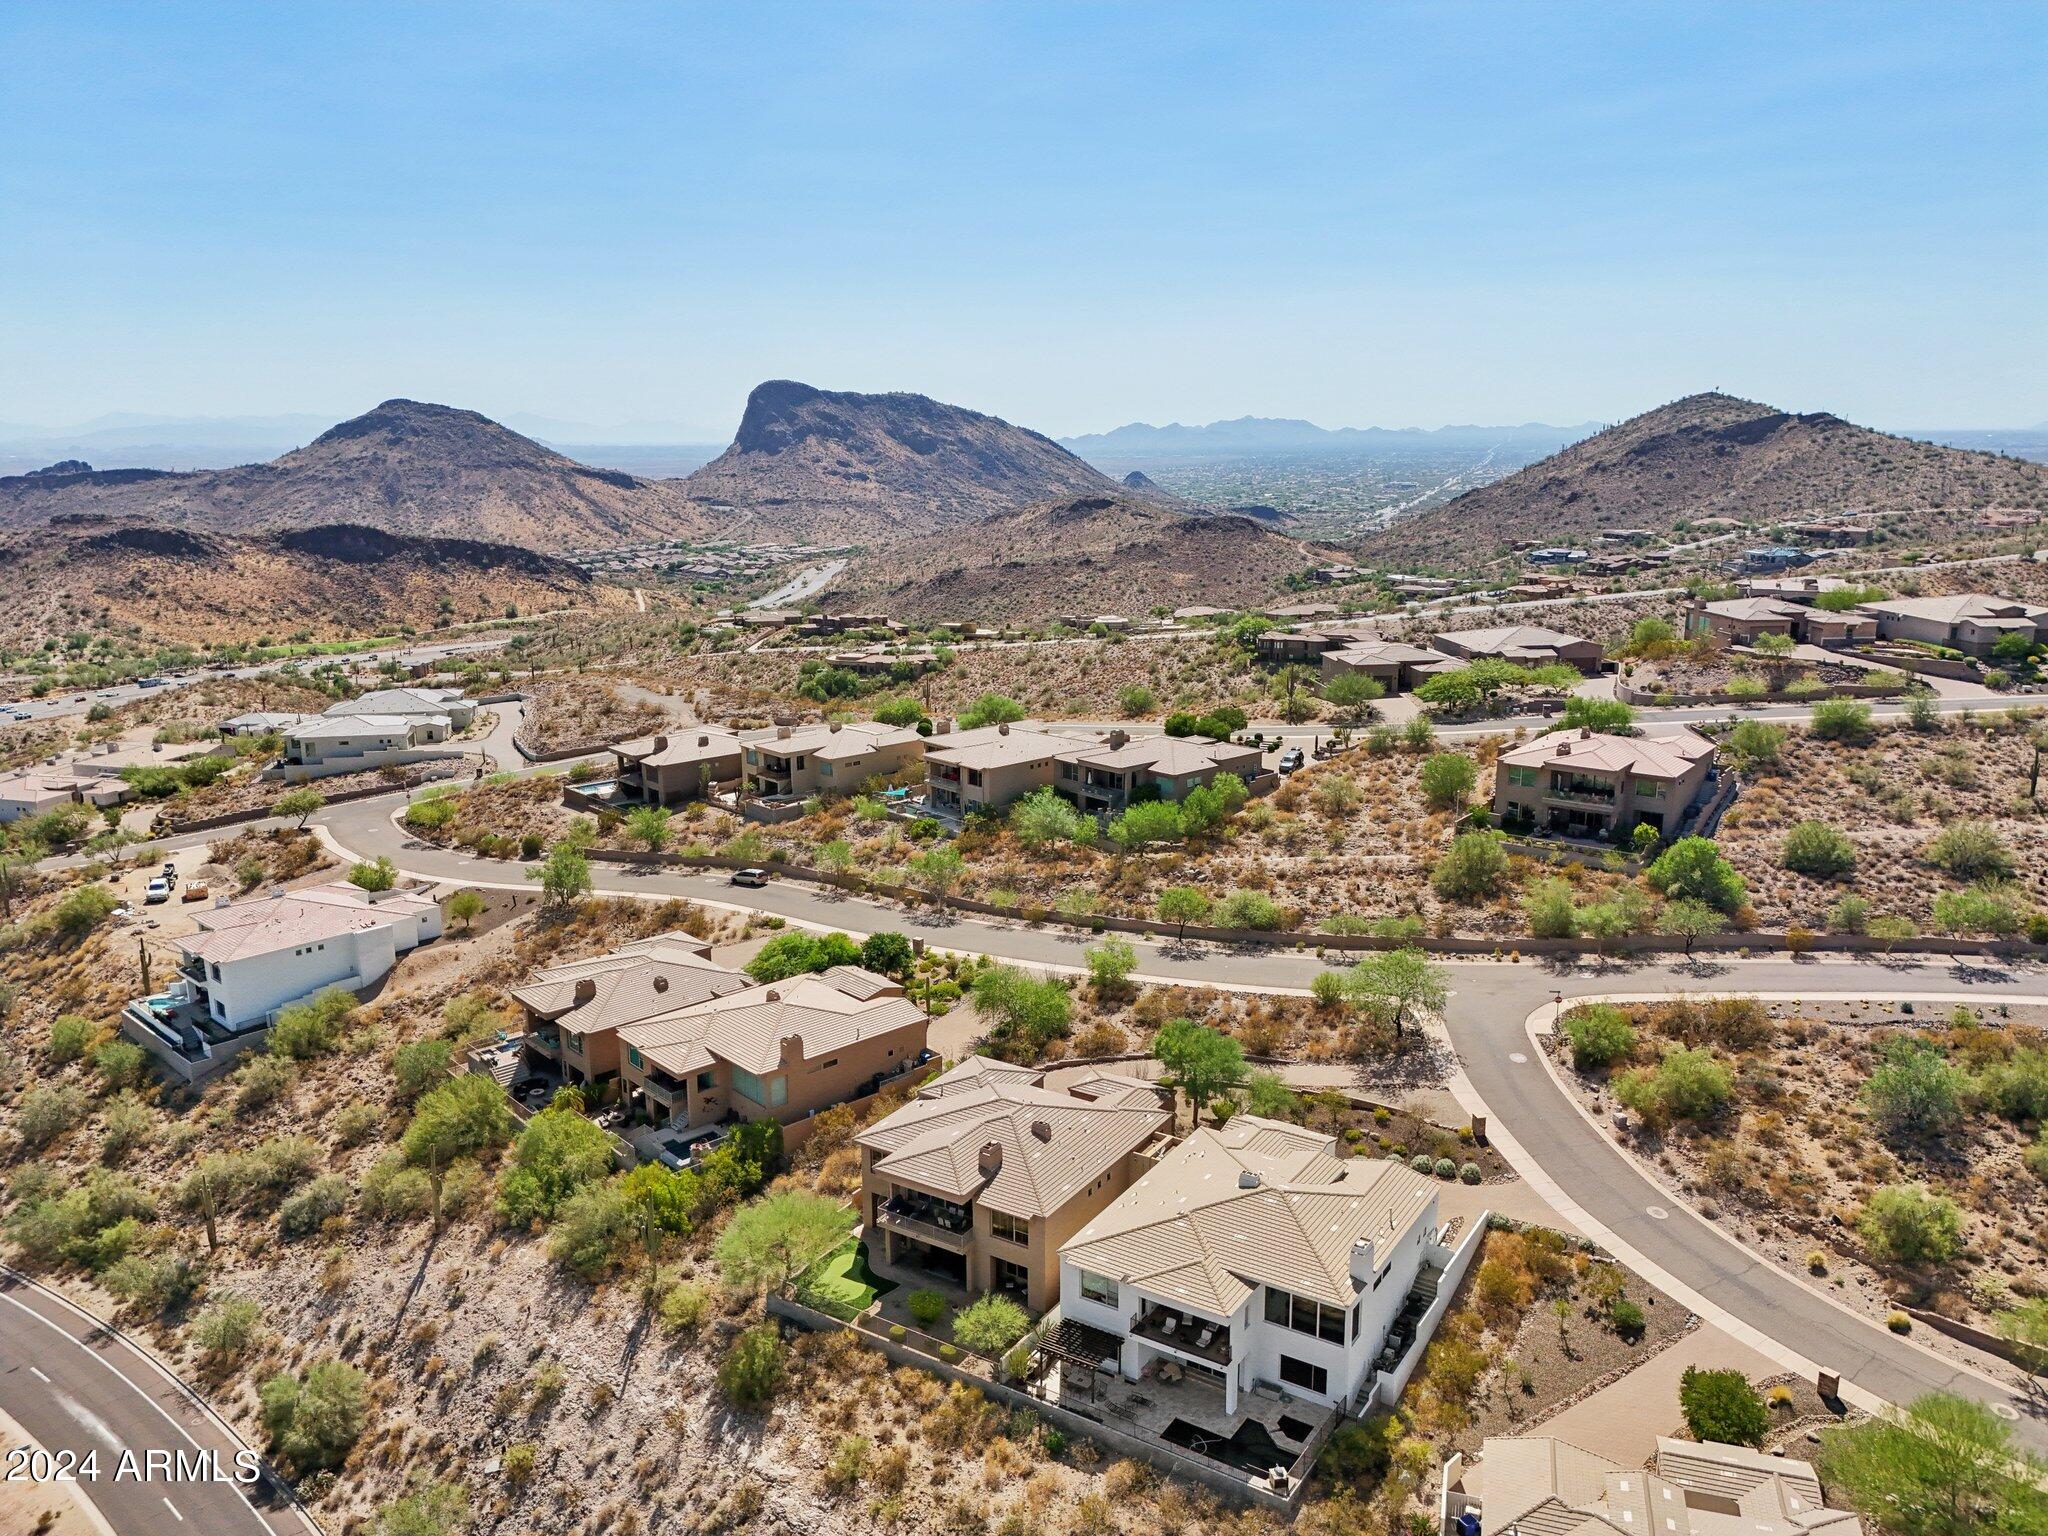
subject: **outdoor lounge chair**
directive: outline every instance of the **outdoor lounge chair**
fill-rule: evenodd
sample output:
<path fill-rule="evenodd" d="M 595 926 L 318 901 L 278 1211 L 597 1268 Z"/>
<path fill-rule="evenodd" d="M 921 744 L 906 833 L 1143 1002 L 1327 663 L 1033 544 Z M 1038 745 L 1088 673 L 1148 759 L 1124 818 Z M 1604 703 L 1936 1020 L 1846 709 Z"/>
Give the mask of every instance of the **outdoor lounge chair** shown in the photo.
<path fill-rule="evenodd" d="M 1216 1329 L 1212 1326 L 1204 1326 L 1197 1340 L 1197 1348 L 1208 1348 L 1215 1337 Z"/>

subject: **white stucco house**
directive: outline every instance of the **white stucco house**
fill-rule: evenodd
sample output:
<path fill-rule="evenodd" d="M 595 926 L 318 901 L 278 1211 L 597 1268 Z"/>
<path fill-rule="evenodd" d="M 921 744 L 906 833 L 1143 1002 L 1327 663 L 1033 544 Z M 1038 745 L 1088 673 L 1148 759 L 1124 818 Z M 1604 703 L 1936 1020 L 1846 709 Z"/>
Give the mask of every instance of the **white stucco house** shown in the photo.
<path fill-rule="evenodd" d="M 1436 1185 L 1397 1161 L 1342 1157 L 1333 1138 L 1286 1122 L 1238 1114 L 1225 1127 L 1197 1129 L 1060 1249 L 1060 1315 L 1119 1340 L 1113 1362 L 1118 1375 L 1133 1382 L 1157 1371 L 1220 1385 L 1225 1413 L 1236 1413 L 1240 1395 L 1261 1386 L 1324 1405 L 1350 1408 L 1374 1390 L 1391 1349 L 1405 1358 L 1421 1344 L 1419 1319 L 1432 1312 L 1438 1263 Z"/>
<path fill-rule="evenodd" d="M 325 714 L 415 717 L 444 717 L 455 732 L 466 731 L 473 722 L 477 706 L 456 688 L 395 687 L 370 691 L 352 700 L 338 702 L 328 707 Z"/>
<path fill-rule="evenodd" d="M 213 908 L 195 917 L 197 932 L 176 941 L 179 955 L 175 972 L 164 991 L 133 1001 L 122 1015 L 122 1031 L 152 1052 L 173 1073 L 187 1082 L 213 1074 L 238 1052 L 264 1038 L 279 1009 L 334 986 L 357 992 L 383 979 L 400 956 L 442 934 L 440 905 L 420 892 L 398 889 L 372 894 L 344 881 Z"/>
<path fill-rule="evenodd" d="M 294 780 L 323 777 L 448 756 L 454 749 L 442 746 L 450 739 L 452 721 L 445 715 L 326 714 L 307 718 L 283 732 L 283 749 L 277 762 L 267 771 L 271 776 Z"/>

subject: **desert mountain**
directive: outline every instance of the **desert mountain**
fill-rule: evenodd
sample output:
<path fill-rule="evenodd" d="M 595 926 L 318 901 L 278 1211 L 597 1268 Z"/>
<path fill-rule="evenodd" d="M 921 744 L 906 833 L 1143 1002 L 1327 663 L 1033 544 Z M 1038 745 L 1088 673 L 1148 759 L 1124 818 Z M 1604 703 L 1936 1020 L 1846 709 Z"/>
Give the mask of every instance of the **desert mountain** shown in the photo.
<path fill-rule="evenodd" d="M 270 462 L 223 470 L 185 473 L 126 470 L 0 478 L 0 528 L 37 527 L 65 513 L 94 512 L 227 533 L 350 522 L 415 536 L 457 535 L 555 550 L 700 531 L 692 512 L 671 484 L 581 465 L 472 411 L 392 399 Z"/>
<path fill-rule="evenodd" d="M 464 539 L 412 537 L 354 524 L 325 525 L 241 535 L 82 513 L 0 539 L 0 650 L 101 623 L 137 631 L 150 640 L 208 642 L 310 632 L 317 639 L 388 632 L 403 623 L 425 630 L 441 622 L 486 619 L 571 606 L 625 604 L 631 595 L 595 584 L 577 567 L 526 548 Z"/>
<path fill-rule="evenodd" d="M 1919 536 L 1965 530 L 1986 510 L 2048 508 L 2048 470 L 2037 464 L 1878 433 L 1826 413 L 1794 414 L 1716 392 L 1687 397 L 1620 423 L 1489 485 L 1402 519 L 1363 543 L 1361 555 L 1376 564 L 1450 569 L 1461 561 L 1491 557 L 1519 538 L 1581 543 L 1603 529 L 1631 526 L 1667 530 L 1676 523 L 1711 516 L 1734 518 L 1764 528 L 1787 519 L 1875 511 L 1902 511 L 1901 529 Z"/>
<path fill-rule="evenodd" d="M 801 383 L 777 379 L 753 389 L 732 447 L 681 482 L 685 492 L 734 538 L 796 538 L 811 542 L 870 541 L 941 531 L 1048 499 L 1117 494 L 1116 484 L 1045 436 L 983 414 L 909 393 L 871 394 L 823 391 Z"/>
<path fill-rule="evenodd" d="M 1271 597 L 1288 577 L 1328 558 L 1328 553 L 1278 533 L 1249 518 L 1223 513 L 1193 513 L 1121 492 L 1047 502 L 987 518 L 964 535 L 929 546 L 913 564 L 885 551 L 859 559 L 826 598 L 828 606 L 848 611 L 876 608 L 906 620 L 1039 618 L 1104 613 L 1142 614 L 1157 606 L 1236 605 Z"/>
<path fill-rule="evenodd" d="M 1104 432 L 1060 439 L 1063 445 L 1092 461 L 1111 461 L 1383 449 L 1508 447 L 1554 449 L 1595 429 L 1592 425 L 1559 427 L 1538 423 L 1504 426 L 1455 425 L 1432 429 L 1367 427 L 1327 429 L 1302 419 L 1246 417 L 1200 425 L 1132 423 Z"/>

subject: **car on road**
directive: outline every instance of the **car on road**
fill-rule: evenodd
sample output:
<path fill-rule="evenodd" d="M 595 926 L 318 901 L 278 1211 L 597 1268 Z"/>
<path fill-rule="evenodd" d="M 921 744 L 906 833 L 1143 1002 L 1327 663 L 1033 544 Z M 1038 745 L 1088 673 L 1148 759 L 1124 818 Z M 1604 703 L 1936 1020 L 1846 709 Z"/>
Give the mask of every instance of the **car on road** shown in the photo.
<path fill-rule="evenodd" d="M 1280 755 L 1277 766 L 1279 772 L 1283 774 L 1291 774 L 1301 769 L 1304 764 L 1304 754 L 1300 747 L 1292 747 Z"/>
<path fill-rule="evenodd" d="M 168 901 L 171 894 L 171 883 L 160 876 L 150 880 L 146 888 L 144 899 L 146 904 L 160 904 Z"/>
<path fill-rule="evenodd" d="M 769 876 L 765 869 L 758 867 L 749 867 L 733 871 L 730 878 L 730 883 L 737 886 L 762 887 L 767 883 Z"/>

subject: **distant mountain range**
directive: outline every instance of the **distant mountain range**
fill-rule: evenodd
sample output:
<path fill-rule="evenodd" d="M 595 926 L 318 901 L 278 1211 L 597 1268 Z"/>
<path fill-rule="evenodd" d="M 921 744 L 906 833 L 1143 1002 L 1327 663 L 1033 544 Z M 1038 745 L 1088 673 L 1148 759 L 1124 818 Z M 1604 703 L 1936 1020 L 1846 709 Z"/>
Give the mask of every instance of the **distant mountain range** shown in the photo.
<path fill-rule="evenodd" d="M 1716 392 L 1677 400 L 1595 434 L 1500 480 L 1397 520 L 1359 546 L 1362 560 L 1393 567 L 1449 570 L 1501 554 L 1516 539 L 1582 543 L 1604 529 L 1636 526 L 1666 531 L 1679 522 L 1715 516 L 1765 527 L 1781 520 L 1879 511 L 1903 513 L 1897 524 L 1916 534 L 1972 535 L 1985 511 L 2048 511 L 2048 470 L 2034 463 L 1883 434 L 1826 413 L 1795 414 Z"/>
<path fill-rule="evenodd" d="M 1084 457 L 1121 458 L 1416 448 L 1483 448 L 1493 446 L 1539 447 L 1545 452 L 1600 430 L 1597 422 L 1565 427 L 1531 422 L 1515 426 L 1452 425 L 1433 429 L 1372 427 L 1327 429 L 1302 419 L 1246 417 L 1200 425 L 1131 423 L 1107 432 L 1060 439 L 1063 446 Z"/>

